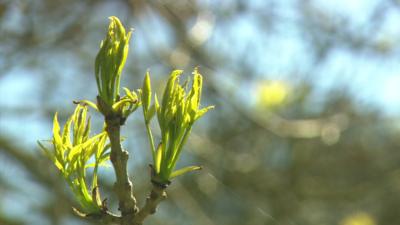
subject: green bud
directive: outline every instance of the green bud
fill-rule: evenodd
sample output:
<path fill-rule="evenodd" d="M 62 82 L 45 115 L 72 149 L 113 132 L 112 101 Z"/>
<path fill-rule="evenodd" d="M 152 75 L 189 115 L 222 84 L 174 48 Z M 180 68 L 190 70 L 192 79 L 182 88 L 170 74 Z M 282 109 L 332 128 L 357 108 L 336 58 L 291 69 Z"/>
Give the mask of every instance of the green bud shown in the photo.
<path fill-rule="evenodd" d="M 200 109 L 200 104 L 202 89 L 202 77 L 196 68 L 193 74 L 194 76 L 192 86 L 187 94 L 188 81 L 182 85 L 179 82 L 179 77 L 183 71 L 179 70 L 175 70 L 171 74 L 163 94 L 161 106 L 160 106 L 156 95 L 154 107 L 157 114 L 162 140 L 162 145 L 153 156 L 155 164 L 154 166 L 156 179 L 167 184 L 170 179 L 188 172 L 200 169 L 198 166 L 192 166 L 181 169 L 175 171 L 175 166 L 179 158 L 181 152 L 191 132 L 192 126 L 194 122 L 208 111 L 214 107 L 212 106 Z"/>
<path fill-rule="evenodd" d="M 103 102 L 110 107 L 117 101 L 119 97 L 120 81 L 121 73 L 125 64 L 128 53 L 129 46 L 129 42 L 131 35 L 131 31 L 126 33 L 125 29 L 117 17 L 110 17 L 110 22 L 107 34 L 105 38 L 101 43 L 100 48 L 95 61 L 95 74 L 99 95 Z"/>
<path fill-rule="evenodd" d="M 146 113 L 149 111 L 150 107 L 152 94 L 151 92 L 151 88 L 150 75 L 148 71 L 147 72 L 144 79 L 143 83 L 142 92 L 142 104 L 144 113 L 148 114 Z"/>

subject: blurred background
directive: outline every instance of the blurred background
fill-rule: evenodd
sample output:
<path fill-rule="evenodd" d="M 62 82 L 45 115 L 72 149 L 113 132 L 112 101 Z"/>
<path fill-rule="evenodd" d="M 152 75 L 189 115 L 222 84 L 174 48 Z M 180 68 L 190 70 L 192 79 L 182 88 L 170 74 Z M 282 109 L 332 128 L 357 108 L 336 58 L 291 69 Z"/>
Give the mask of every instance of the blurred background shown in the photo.
<path fill-rule="evenodd" d="M 183 69 L 188 76 L 197 65 L 204 76 L 203 105 L 216 105 L 215 110 L 211 111 L 196 124 L 179 165 L 202 165 L 204 170 L 175 179 L 168 191 L 170 198 L 161 204 L 156 215 L 147 220 L 146 224 L 185 225 L 400 225 L 400 0 L 338 0 L 334 1 L 312 0 L 179 0 L 0 0 L 0 225 L 62 225 L 89 224 L 73 215 L 71 206 L 78 206 L 55 168 L 38 149 L 36 141 L 51 138 L 52 117 L 57 110 L 63 122 L 74 110 L 73 100 L 86 99 L 95 100 L 94 60 L 107 28 L 109 15 L 118 16 L 125 26 L 134 28 L 130 52 L 120 85 L 139 89 L 146 70 L 150 69 L 153 84 L 160 94 L 171 69 Z M 141 206 L 148 192 L 150 152 L 140 109 L 123 127 L 124 145 L 130 152 L 129 170 L 134 182 L 135 192 Z M 113 211 L 117 211 L 115 196 L 110 191 L 115 177 L 111 168 L 103 168 L 101 172 L 101 190 Z M 102 118 L 93 112 L 94 132 L 101 130 Z"/>

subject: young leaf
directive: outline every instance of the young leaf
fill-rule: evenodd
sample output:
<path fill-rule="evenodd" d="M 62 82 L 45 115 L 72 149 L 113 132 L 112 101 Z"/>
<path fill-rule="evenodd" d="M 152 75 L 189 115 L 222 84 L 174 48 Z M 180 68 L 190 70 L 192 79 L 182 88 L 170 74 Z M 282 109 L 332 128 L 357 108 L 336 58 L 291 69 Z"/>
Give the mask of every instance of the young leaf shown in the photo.
<path fill-rule="evenodd" d="M 83 106 L 87 105 L 91 107 L 97 111 L 99 111 L 97 105 L 94 103 L 88 100 L 79 100 L 81 101 L 77 101 L 73 103 L 82 104 Z"/>
<path fill-rule="evenodd" d="M 151 119 L 154 117 L 156 110 L 155 104 L 151 105 L 147 113 L 146 112 L 145 121 L 147 124 L 150 123 Z"/>
<path fill-rule="evenodd" d="M 201 170 L 202 168 L 199 166 L 188 166 L 190 167 L 185 167 L 177 170 L 171 173 L 170 178 L 171 179 L 178 176 L 182 175 L 189 172 L 197 170 Z"/>
<path fill-rule="evenodd" d="M 175 85 L 179 77 L 183 72 L 182 70 L 176 70 L 172 72 L 168 81 L 166 87 L 164 91 L 162 102 L 162 110 L 163 114 L 165 114 L 165 110 L 169 108 L 167 106 L 171 101 L 171 99 L 175 90 Z"/>
<path fill-rule="evenodd" d="M 154 98 L 155 100 L 155 108 L 157 115 L 158 122 L 161 129 L 163 129 L 164 125 L 164 120 L 162 114 L 161 115 L 162 111 L 160 110 L 162 110 L 159 104 L 159 103 L 156 93 Z"/>
<path fill-rule="evenodd" d="M 53 121 L 53 140 L 55 144 L 55 145 L 60 146 L 62 146 L 62 140 L 60 136 L 60 127 L 59 125 L 57 115 L 58 117 L 58 113 L 56 111 Z"/>
<path fill-rule="evenodd" d="M 161 142 L 158 146 L 156 153 L 155 168 L 154 168 L 156 172 L 157 173 L 161 172 L 160 171 L 161 164 L 163 152 L 163 147 Z"/>
<path fill-rule="evenodd" d="M 131 91 L 127 88 L 125 87 L 123 88 L 126 94 L 126 95 L 131 101 L 132 102 L 134 103 L 138 101 L 138 97 L 136 93 L 133 91 Z"/>
<path fill-rule="evenodd" d="M 148 71 L 147 72 L 144 79 L 142 89 L 142 104 L 144 113 L 145 113 L 146 115 L 150 108 L 152 94 L 151 92 L 151 88 L 150 75 Z"/>
<path fill-rule="evenodd" d="M 214 106 L 208 106 L 208 107 L 198 110 L 194 119 L 194 121 L 195 121 L 201 117 L 207 112 L 212 109 L 214 109 Z"/>

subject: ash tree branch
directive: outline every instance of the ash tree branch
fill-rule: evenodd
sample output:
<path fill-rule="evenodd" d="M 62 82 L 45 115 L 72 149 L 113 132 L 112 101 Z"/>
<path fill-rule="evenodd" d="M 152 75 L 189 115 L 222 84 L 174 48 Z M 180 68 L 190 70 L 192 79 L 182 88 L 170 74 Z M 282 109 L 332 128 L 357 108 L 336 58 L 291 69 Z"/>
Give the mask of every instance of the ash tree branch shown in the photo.
<path fill-rule="evenodd" d="M 122 148 L 121 143 L 120 132 L 121 124 L 121 117 L 117 115 L 112 115 L 105 118 L 106 126 L 106 131 L 109 137 L 111 145 L 111 154 L 110 158 L 115 171 L 116 179 L 114 189 L 119 201 L 119 209 L 123 218 L 128 218 L 133 217 L 138 210 L 136 204 L 136 200 L 132 193 L 133 187 L 131 180 L 130 182 L 129 175 L 127 169 L 127 163 L 129 156 L 128 152 Z"/>
<path fill-rule="evenodd" d="M 153 186 L 151 192 L 149 196 L 146 200 L 146 202 L 144 206 L 135 216 L 133 221 L 133 225 L 142 225 L 144 220 L 149 216 L 155 213 L 157 207 L 159 203 L 167 198 L 167 194 L 165 190 L 166 188 L 165 186 L 161 186 L 153 183 Z"/>

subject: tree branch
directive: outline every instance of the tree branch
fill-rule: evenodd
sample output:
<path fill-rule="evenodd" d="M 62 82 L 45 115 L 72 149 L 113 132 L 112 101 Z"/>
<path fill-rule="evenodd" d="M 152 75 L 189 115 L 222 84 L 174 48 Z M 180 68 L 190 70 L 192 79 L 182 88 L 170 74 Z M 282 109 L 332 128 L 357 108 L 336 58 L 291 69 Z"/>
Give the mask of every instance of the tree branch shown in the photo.
<path fill-rule="evenodd" d="M 121 215 L 123 219 L 122 224 L 128 224 L 128 220 L 130 220 L 138 210 L 136 204 L 136 200 L 132 192 L 132 182 L 130 181 L 127 169 L 127 162 L 129 155 L 127 151 L 122 149 L 120 139 L 121 116 L 111 114 L 111 116 L 107 116 L 105 120 L 106 124 L 106 131 L 110 140 L 111 146 L 111 154 L 110 159 L 113 165 L 116 176 L 116 181 L 114 187 L 116 193 L 119 201 L 119 210 L 121 211 Z"/>
<path fill-rule="evenodd" d="M 165 190 L 166 186 L 161 185 L 154 183 L 153 182 L 153 187 L 149 196 L 146 200 L 146 202 L 144 206 L 135 216 L 132 224 L 135 225 L 142 225 L 146 217 L 155 213 L 157 207 L 160 202 L 167 198 L 167 195 Z"/>

